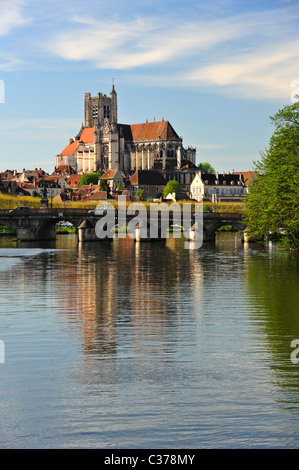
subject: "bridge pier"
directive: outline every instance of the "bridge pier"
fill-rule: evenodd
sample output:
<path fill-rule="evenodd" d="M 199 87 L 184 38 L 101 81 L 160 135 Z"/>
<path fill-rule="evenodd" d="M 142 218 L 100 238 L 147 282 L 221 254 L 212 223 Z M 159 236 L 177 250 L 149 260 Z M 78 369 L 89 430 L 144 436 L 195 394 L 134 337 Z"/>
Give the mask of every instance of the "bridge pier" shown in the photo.
<path fill-rule="evenodd" d="M 49 240 L 56 240 L 56 230 L 55 225 L 53 226 L 44 224 L 40 226 L 38 225 L 19 226 L 15 228 L 17 241 L 28 241 Z"/>
<path fill-rule="evenodd" d="M 203 242 L 215 242 L 217 226 L 214 225 L 216 224 L 211 224 L 209 225 L 207 224 L 203 226 Z"/>
<path fill-rule="evenodd" d="M 113 239 L 112 233 L 110 237 L 108 235 L 104 238 L 99 238 L 99 237 L 96 232 L 96 225 L 92 221 L 88 219 L 84 219 L 80 224 L 78 227 L 78 240 L 79 242 L 100 241 L 112 241 Z"/>
<path fill-rule="evenodd" d="M 139 242 L 150 241 L 148 242 L 166 240 L 165 227 L 162 226 L 161 221 L 157 220 L 155 224 L 155 222 L 150 223 L 146 221 L 141 220 L 135 227 L 135 242 Z"/>
<path fill-rule="evenodd" d="M 78 227 L 78 238 L 79 242 L 94 241 L 99 241 L 99 239 L 96 235 L 95 226 L 90 220 L 86 219 L 84 219 Z"/>

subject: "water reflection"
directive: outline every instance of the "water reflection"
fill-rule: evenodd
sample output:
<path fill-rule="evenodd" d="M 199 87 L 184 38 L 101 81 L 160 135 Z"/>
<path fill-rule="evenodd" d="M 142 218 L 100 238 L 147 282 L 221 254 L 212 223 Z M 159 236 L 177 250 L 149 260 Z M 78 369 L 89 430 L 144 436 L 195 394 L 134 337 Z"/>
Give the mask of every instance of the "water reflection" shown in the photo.
<path fill-rule="evenodd" d="M 206 244 L 200 250 L 185 250 L 184 240 L 170 238 L 163 242 L 136 243 L 129 238 L 105 242 L 79 244 L 75 236 L 60 237 L 53 243 L 15 245 L 14 241 L 0 241 L 0 261 L 18 259 L 18 263 L 6 264 L 0 272 L 2 334 L 7 336 L 8 364 L 2 379 L 0 392 L 6 404 L 0 411 L 7 420 L 6 434 L 0 438 L 0 443 L 45 444 L 51 435 L 51 446 L 150 447 L 227 447 L 288 445 L 287 440 L 296 445 L 299 427 L 292 422 L 299 397 L 298 376 L 299 365 L 293 365 L 290 360 L 290 340 L 299 337 L 298 312 L 298 255 L 274 251 L 270 252 L 258 245 L 244 245 L 237 234 L 219 234 L 215 244 Z"/>
<path fill-rule="evenodd" d="M 96 359 L 108 353 L 112 359 L 117 351 L 132 347 L 146 355 L 146 348 L 151 349 L 151 344 L 167 344 L 168 348 L 170 334 L 172 346 L 180 336 L 175 329 L 180 320 L 180 313 L 188 291 L 194 290 L 199 297 L 200 291 L 197 287 L 201 271 L 200 264 L 197 259 L 194 267 L 194 252 L 174 248 L 173 240 L 169 240 L 165 243 L 151 243 L 139 244 L 128 238 L 105 243 L 97 243 L 79 244 L 76 252 L 69 253 L 61 252 L 56 254 L 56 300 L 63 307 L 61 313 L 70 317 L 71 326 L 75 328 L 81 323 L 83 338 L 83 349 L 85 354 L 94 355 Z M 78 256 L 75 260 L 70 260 L 70 256 Z M 68 291 L 67 299 L 65 295 L 66 287 Z M 76 312 L 75 317 L 68 312 Z M 195 285 L 191 278 L 196 279 Z"/>
<path fill-rule="evenodd" d="M 299 338 L 299 254 L 272 249 L 265 254 L 254 254 L 246 259 L 247 297 L 252 309 L 252 318 L 255 322 L 256 327 L 263 333 L 270 358 L 268 364 L 275 374 L 273 378 L 276 384 L 284 389 L 286 401 L 299 404 L 299 366 L 292 363 L 291 356 L 292 351 L 290 344 L 293 339 Z"/>

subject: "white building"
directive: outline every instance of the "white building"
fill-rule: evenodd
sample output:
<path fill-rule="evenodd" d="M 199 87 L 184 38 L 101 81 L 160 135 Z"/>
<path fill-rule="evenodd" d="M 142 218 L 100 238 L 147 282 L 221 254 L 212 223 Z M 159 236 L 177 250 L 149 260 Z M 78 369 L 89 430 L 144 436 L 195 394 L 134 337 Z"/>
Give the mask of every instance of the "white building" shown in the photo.
<path fill-rule="evenodd" d="M 242 174 L 234 174 L 228 173 L 218 174 L 220 173 L 212 174 L 203 174 L 199 170 L 193 180 L 190 186 L 190 197 L 200 202 L 204 200 L 223 202 L 236 202 L 243 199 L 247 195 L 247 191 Z"/>

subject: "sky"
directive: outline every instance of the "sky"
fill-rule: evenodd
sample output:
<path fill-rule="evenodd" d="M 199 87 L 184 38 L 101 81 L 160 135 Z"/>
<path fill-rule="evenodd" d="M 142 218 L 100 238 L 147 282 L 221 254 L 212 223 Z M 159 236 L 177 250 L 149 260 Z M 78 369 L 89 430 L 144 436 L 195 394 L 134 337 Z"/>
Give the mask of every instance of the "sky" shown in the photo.
<path fill-rule="evenodd" d="M 126 2 L 119 0 L 59 0 L 0 0 L 0 171 L 42 168 L 50 173 L 54 170 L 55 158 L 78 132 L 84 119 L 84 93 L 89 91 L 93 97 L 99 92 L 110 94 L 113 80 L 118 97 L 118 119 L 120 123 L 131 124 L 164 119 L 169 121 L 183 141 L 184 147 L 192 146 L 197 148 L 197 163 L 208 162 L 218 171 L 249 171 L 266 148 L 274 128 L 269 118 L 285 105 L 292 104 L 299 89 L 299 0 L 262 0 L 256 1 L 216 0 L 212 2 L 189 0 L 130 0 Z"/>

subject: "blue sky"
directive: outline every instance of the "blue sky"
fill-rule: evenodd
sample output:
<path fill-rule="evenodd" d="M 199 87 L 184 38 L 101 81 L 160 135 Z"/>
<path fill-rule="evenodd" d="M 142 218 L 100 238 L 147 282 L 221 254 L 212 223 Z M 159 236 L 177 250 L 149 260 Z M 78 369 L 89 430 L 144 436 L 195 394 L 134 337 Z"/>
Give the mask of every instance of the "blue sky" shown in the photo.
<path fill-rule="evenodd" d="M 42 167 L 52 173 L 56 156 L 78 131 L 83 120 L 83 105 L 84 93 L 110 93 L 113 78 L 118 96 L 118 122 L 133 123 L 165 119 L 169 120 L 179 135 L 183 137 L 185 146 L 191 145 L 197 147 L 197 162 L 209 161 L 217 171 L 243 171 L 252 169 L 253 162 L 266 147 L 273 130 L 269 117 L 285 104 L 291 104 L 294 92 L 299 89 L 299 2 L 286 0 L 252 1 L 218 0 L 213 1 L 141 0 L 137 1 L 101 0 L 72 1 L 0 0 L 0 170 Z"/>

